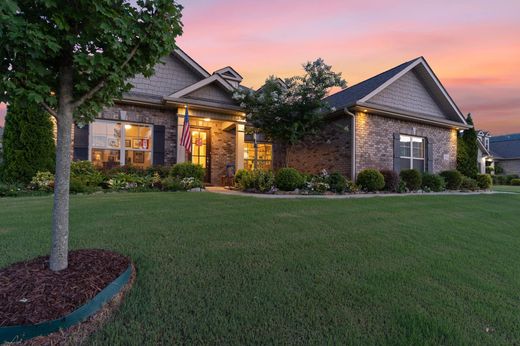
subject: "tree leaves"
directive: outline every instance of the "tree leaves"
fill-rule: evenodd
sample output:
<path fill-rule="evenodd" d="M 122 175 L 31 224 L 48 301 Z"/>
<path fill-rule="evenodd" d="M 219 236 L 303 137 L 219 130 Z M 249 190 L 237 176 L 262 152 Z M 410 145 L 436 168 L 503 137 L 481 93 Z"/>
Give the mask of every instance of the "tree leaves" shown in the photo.
<path fill-rule="evenodd" d="M 0 98 L 7 102 L 18 94 L 23 94 L 38 102 L 44 102 L 54 107 L 58 106 L 59 93 L 58 82 L 60 66 L 66 63 L 66 57 L 71 57 L 74 89 L 73 94 L 74 101 L 80 101 L 74 113 L 75 118 L 84 122 L 91 121 L 105 104 L 110 104 L 114 98 L 121 98 L 123 92 L 128 90 L 128 80 L 137 74 L 149 75 L 159 59 L 172 51 L 175 46 L 175 37 L 182 33 L 181 14 L 181 6 L 170 0 L 160 0 L 138 1 L 141 6 L 134 7 L 127 1 L 100 0 L 96 1 L 84 0 L 69 1 L 65 0 L 3 0 L 0 5 Z M 83 96 L 96 88 L 95 94 L 87 98 Z M 56 90 L 55 94 L 51 95 L 50 90 Z M 103 88 L 96 89 L 101 83 Z"/>
<path fill-rule="evenodd" d="M 321 128 L 324 113 L 328 110 L 328 104 L 323 100 L 331 87 L 347 87 L 340 73 L 333 72 L 331 66 L 325 64 L 324 59 L 318 59 L 303 65 L 305 72 L 304 76 L 296 76 L 282 80 L 273 76 L 269 77 L 261 88 L 256 92 L 249 90 L 235 93 L 234 98 L 239 101 L 249 115 L 248 120 L 258 131 L 262 131 L 269 137 L 290 144 L 294 144 L 302 140 L 305 136 L 317 134 Z"/>

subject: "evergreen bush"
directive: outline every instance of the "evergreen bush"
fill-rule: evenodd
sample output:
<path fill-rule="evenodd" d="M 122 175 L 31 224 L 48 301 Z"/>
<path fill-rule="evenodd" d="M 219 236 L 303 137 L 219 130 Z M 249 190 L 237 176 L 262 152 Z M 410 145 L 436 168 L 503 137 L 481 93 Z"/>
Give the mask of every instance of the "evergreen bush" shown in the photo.
<path fill-rule="evenodd" d="M 451 190 L 456 190 L 460 189 L 462 182 L 463 176 L 459 171 L 455 170 L 447 170 L 449 171 L 444 171 L 439 174 L 444 178 L 444 179 L 446 183 L 446 189 Z"/>
<path fill-rule="evenodd" d="M 293 191 L 298 188 L 301 188 L 304 183 L 304 179 L 300 173 L 296 169 L 292 168 L 282 168 L 276 173 L 275 180 L 275 186 L 279 189 L 283 191 Z"/>
<path fill-rule="evenodd" d="M 16 100 L 8 106 L 8 111 L 6 116 L 4 133 L 3 138 L 3 160 L 1 176 L 3 181 L 29 183 L 38 171 L 45 171 L 54 172 L 55 166 L 55 146 L 53 132 L 53 125 L 48 114 L 36 105 L 20 98 Z"/>
<path fill-rule="evenodd" d="M 405 183 L 406 187 L 409 191 L 416 191 L 420 189 L 422 184 L 422 178 L 421 174 L 418 170 L 414 169 L 408 169 L 400 172 L 400 176 L 402 181 Z"/>
<path fill-rule="evenodd" d="M 385 186 L 385 182 L 384 177 L 378 170 L 374 169 L 365 169 L 358 174 L 357 183 L 362 189 L 369 192 L 378 191 L 382 190 Z"/>

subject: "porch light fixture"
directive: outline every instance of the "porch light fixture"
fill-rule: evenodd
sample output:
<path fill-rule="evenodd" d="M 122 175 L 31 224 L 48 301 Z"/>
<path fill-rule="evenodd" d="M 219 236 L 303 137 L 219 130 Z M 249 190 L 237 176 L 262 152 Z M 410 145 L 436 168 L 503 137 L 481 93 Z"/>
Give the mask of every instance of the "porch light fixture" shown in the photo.
<path fill-rule="evenodd" d="M 367 113 L 367 110 L 365 109 L 362 111 L 365 113 Z"/>
<path fill-rule="evenodd" d="M 206 122 L 210 122 L 211 120 L 211 118 L 204 118 L 203 120 Z"/>
<path fill-rule="evenodd" d="M 125 129 L 129 130 L 130 129 L 132 128 L 132 125 L 128 124 L 125 124 Z"/>

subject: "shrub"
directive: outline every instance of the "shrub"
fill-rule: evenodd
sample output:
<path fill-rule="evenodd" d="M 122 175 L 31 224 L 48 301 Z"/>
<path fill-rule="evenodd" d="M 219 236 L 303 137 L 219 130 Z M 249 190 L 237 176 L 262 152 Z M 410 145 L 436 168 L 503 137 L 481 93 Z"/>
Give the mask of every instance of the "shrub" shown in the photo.
<path fill-rule="evenodd" d="M 136 174 L 118 173 L 111 178 L 108 182 L 108 186 L 110 189 L 117 190 L 131 189 L 133 188 L 144 187 L 146 184 L 146 179 Z"/>
<path fill-rule="evenodd" d="M 161 180 L 161 187 L 163 191 L 180 191 L 184 189 L 184 188 L 179 179 L 174 177 L 167 177 Z"/>
<path fill-rule="evenodd" d="M 365 169 L 358 174 L 357 183 L 362 189 L 369 192 L 382 190 L 384 188 L 385 184 L 384 176 L 377 170 L 373 169 Z"/>
<path fill-rule="evenodd" d="M 5 130 L 3 136 L 3 155 L 2 176 L 5 181 L 16 182 L 28 184 L 38 171 L 45 172 L 45 171 L 54 172 L 55 166 L 55 145 L 53 135 L 53 125 L 51 121 L 51 117 L 37 104 L 29 100 L 22 96 L 13 98 L 8 106 L 8 110 L 5 122 Z"/>
<path fill-rule="evenodd" d="M 348 182 L 346 178 L 341 174 L 336 172 L 337 173 L 331 173 L 328 177 L 327 182 L 331 191 L 337 193 L 343 193 L 347 190 L 348 184 Z"/>
<path fill-rule="evenodd" d="M 176 177 L 180 179 L 192 177 L 201 181 L 204 181 L 205 171 L 201 165 L 197 165 L 190 162 L 183 162 L 185 163 L 180 163 L 173 166 L 170 171 L 170 176 Z"/>
<path fill-rule="evenodd" d="M 309 177 L 309 179 L 305 184 L 305 189 L 309 191 L 309 192 L 322 193 L 326 192 L 330 189 L 330 185 L 327 183 L 327 179 L 323 176 L 317 175 L 318 176 L 313 176 Z"/>
<path fill-rule="evenodd" d="M 402 181 L 405 183 L 406 188 L 410 191 L 416 191 L 420 189 L 422 184 L 422 178 L 421 174 L 418 170 L 412 169 L 408 169 L 400 172 L 400 176 Z"/>
<path fill-rule="evenodd" d="M 88 185 L 85 181 L 85 180 L 75 177 L 71 177 L 69 187 L 70 193 L 91 193 L 96 192 L 99 188 L 95 185 Z"/>
<path fill-rule="evenodd" d="M 276 174 L 275 180 L 275 184 L 277 188 L 283 191 L 293 191 L 298 188 L 301 188 L 304 182 L 302 176 L 296 169 L 292 168 L 281 168 Z"/>
<path fill-rule="evenodd" d="M 76 161 L 71 163 L 71 181 L 74 177 L 75 181 L 74 184 L 79 188 L 80 183 L 86 187 L 90 187 L 90 188 L 99 186 L 105 179 L 102 173 L 95 168 L 93 164 L 89 161 Z"/>
<path fill-rule="evenodd" d="M 274 187 L 275 179 L 274 175 L 272 171 L 256 170 L 251 173 L 251 179 L 253 183 L 254 189 L 260 192 L 267 192 L 271 191 Z"/>
<path fill-rule="evenodd" d="M 43 171 L 45 172 L 37 172 L 35 176 L 31 179 L 30 187 L 35 190 L 47 192 L 52 192 L 54 189 L 54 175 L 47 171 Z"/>
<path fill-rule="evenodd" d="M 478 185 L 476 180 L 469 177 L 463 176 L 461 185 L 461 189 L 464 190 L 474 191 L 478 189 Z"/>
<path fill-rule="evenodd" d="M 446 183 L 443 177 L 439 175 L 426 173 L 423 173 L 422 178 L 422 188 L 424 191 L 428 191 L 439 192 L 444 190 L 446 186 Z"/>
<path fill-rule="evenodd" d="M 188 178 L 184 178 L 180 181 L 182 188 L 183 186 L 183 190 L 190 190 L 196 188 L 203 188 L 203 183 L 199 180 L 195 178 L 191 177 L 186 177 Z"/>
<path fill-rule="evenodd" d="M 26 191 L 25 190 L 23 184 L 19 183 L 14 183 L 10 184 L 2 183 L 0 181 L 0 197 L 13 197 L 17 196 L 21 194 Z"/>
<path fill-rule="evenodd" d="M 511 185 L 516 186 L 520 186 L 520 179 L 512 179 L 511 181 Z"/>
<path fill-rule="evenodd" d="M 247 170 L 243 169 L 236 171 L 234 181 L 236 186 L 240 187 L 242 186 L 242 182 L 243 180 L 248 178 L 249 174 L 249 173 Z"/>
<path fill-rule="evenodd" d="M 155 165 L 145 169 L 145 174 L 151 176 L 155 176 L 153 175 L 157 174 L 162 178 L 166 178 L 169 174 L 171 170 L 171 166 L 163 165 Z"/>
<path fill-rule="evenodd" d="M 491 174 L 494 173 L 495 169 L 493 167 L 489 166 L 486 167 L 486 172 L 487 174 Z"/>
<path fill-rule="evenodd" d="M 455 170 L 450 170 L 448 171 L 444 171 L 439 174 L 444 178 L 444 179 L 446 183 L 446 188 L 449 190 L 458 190 L 461 186 L 463 177 L 461 173 L 459 171 Z"/>
<path fill-rule="evenodd" d="M 492 180 L 491 175 L 487 174 L 478 174 L 477 177 L 477 183 L 480 189 L 490 189 L 492 186 Z"/>
<path fill-rule="evenodd" d="M 392 170 L 382 170 L 379 172 L 383 175 L 385 183 L 384 190 L 388 191 L 395 192 L 397 191 L 399 186 L 400 178 L 398 173 Z"/>

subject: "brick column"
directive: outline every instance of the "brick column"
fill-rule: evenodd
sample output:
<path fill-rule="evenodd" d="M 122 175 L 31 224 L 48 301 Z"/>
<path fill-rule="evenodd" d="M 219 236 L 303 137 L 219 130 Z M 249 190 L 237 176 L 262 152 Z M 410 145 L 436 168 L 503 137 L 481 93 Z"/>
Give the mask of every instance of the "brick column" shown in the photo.
<path fill-rule="evenodd" d="M 244 137 L 245 125 L 243 124 L 237 124 L 236 126 L 235 145 L 235 151 L 236 155 L 235 162 L 235 170 L 237 171 L 244 168 Z"/>

